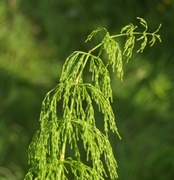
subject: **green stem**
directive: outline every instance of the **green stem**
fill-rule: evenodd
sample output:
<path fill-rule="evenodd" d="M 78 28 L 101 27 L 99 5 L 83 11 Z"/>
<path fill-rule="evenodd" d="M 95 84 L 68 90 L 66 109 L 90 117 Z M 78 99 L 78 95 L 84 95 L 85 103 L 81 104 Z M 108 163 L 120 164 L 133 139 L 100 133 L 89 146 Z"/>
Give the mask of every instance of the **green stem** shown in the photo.
<path fill-rule="evenodd" d="M 89 53 L 93 52 L 94 51 L 102 45 L 104 43 L 101 43 L 99 44 L 89 51 Z"/>
<path fill-rule="evenodd" d="M 76 79 L 77 81 L 78 84 L 78 81 L 81 76 L 84 69 L 88 60 L 89 56 L 91 56 L 91 51 L 90 51 L 87 53 L 79 51 L 79 53 L 84 54 L 86 54 L 86 57 L 82 65 L 82 67 Z"/>
<path fill-rule="evenodd" d="M 60 161 L 63 162 L 65 158 L 65 152 L 67 139 L 66 133 L 63 140 L 62 150 L 61 151 L 60 157 Z"/>
<path fill-rule="evenodd" d="M 114 35 L 111 36 L 111 38 L 115 38 L 124 36 L 133 35 L 142 35 L 142 34 L 151 36 L 153 36 L 151 35 L 155 33 L 141 32 L 129 32 L 131 33 L 126 33 Z"/>
<path fill-rule="evenodd" d="M 65 152 L 67 140 L 67 136 L 65 133 L 64 137 L 61 151 L 60 156 L 60 169 L 58 177 L 59 175 L 59 179 L 62 179 L 62 174 L 64 170 L 63 169 L 63 165 L 65 157 Z"/>

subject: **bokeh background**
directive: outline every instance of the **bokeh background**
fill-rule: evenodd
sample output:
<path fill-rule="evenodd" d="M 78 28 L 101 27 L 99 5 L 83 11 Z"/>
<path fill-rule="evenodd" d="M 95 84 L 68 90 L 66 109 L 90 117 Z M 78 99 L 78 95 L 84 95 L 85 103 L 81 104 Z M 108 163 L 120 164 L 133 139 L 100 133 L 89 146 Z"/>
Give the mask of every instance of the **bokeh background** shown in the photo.
<path fill-rule="evenodd" d="M 122 138 L 120 141 L 115 134 L 110 137 L 115 155 L 119 166 L 118 171 L 120 180 L 170 180 L 174 179 L 174 79 L 174 0 L 98 0 L 1 0 L 0 3 L 0 180 L 22 180 L 28 168 L 28 147 L 33 135 L 39 128 L 39 116 L 41 103 L 46 93 L 58 83 L 62 66 L 67 56 L 76 50 L 83 50 L 88 51 L 88 45 L 84 43 L 87 35 L 93 30 L 100 26 L 106 27 L 111 34 L 119 33 L 120 29 L 124 26 L 130 23 L 138 25 L 139 23 L 136 17 L 143 17 L 148 23 L 149 27 L 149 31 L 153 32 L 161 22 L 162 26 L 160 31 L 162 43 L 157 42 L 152 48 L 147 47 L 143 54 L 137 54 L 135 49 L 133 57 L 129 63 L 124 65 L 125 76 L 122 83 L 114 74 L 112 78 L 114 98 L 113 108 L 116 116 L 117 125 Z"/>

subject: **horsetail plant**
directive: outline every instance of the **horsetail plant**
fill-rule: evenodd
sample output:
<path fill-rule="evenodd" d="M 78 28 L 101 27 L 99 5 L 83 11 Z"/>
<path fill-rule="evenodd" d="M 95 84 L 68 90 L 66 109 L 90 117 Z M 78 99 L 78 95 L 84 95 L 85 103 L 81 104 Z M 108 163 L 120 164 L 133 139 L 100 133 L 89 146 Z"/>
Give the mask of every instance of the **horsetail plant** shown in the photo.
<path fill-rule="evenodd" d="M 123 81 L 123 60 L 125 57 L 127 63 L 131 57 L 136 41 L 142 41 L 141 45 L 137 52 L 143 52 L 148 42 L 152 46 L 158 40 L 161 42 L 160 34 L 157 34 L 161 26 L 161 24 L 154 33 L 147 32 L 148 28 L 146 21 L 138 17 L 141 25 L 145 28 L 144 32 L 136 32 L 137 26 L 130 24 L 122 28 L 120 34 L 114 35 L 110 35 L 108 31 L 104 28 L 99 28 L 93 31 L 88 37 L 86 41 L 89 41 L 101 31 L 105 32 L 103 40 L 97 45 L 87 52 L 77 51 L 73 52 L 66 60 L 63 66 L 60 81 L 57 86 L 47 93 L 43 101 L 40 116 L 40 130 L 37 131 L 29 147 L 29 163 L 31 167 L 25 177 L 25 180 L 68 180 L 68 178 L 76 180 L 103 180 L 107 178 L 114 180 L 118 177 L 117 170 L 117 165 L 108 136 L 108 132 L 112 131 L 121 139 L 116 126 L 115 117 L 111 105 L 113 100 L 112 93 L 110 71 L 116 71 L 119 78 Z M 115 39 L 122 36 L 127 38 L 122 51 L 119 44 Z M 103 130 L 100 130 L 96 124 L 97 120 L 103 123 Z M 97 118 L 95 114 L 96 111 L 102 114 L 103 120 Z M 90 79 L 86 80 L 83 75 L 88 70 Z M 107 61 L 102 60 L 107 56 Z M 85 162 L 83 159 L 85 153 Z M 149 42 L 148 35 L 151 39 Z"/>

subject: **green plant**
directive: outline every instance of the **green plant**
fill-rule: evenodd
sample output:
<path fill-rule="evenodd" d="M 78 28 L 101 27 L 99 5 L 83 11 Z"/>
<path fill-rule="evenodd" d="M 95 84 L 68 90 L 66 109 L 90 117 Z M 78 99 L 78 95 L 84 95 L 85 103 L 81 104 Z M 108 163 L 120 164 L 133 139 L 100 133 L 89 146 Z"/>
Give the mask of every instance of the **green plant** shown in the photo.
<path fill-rule="evenodd" d="M 25 177 L 25 180 L 37 179 L 38 180 L 50 180 L 55 179 L 60 180 L 64 180 L 68 179 L 68 174 L 71 174 L 71 179 L 82 180 L 103 180 L 107 177 L 113 180 L 118 177 L 116 169 L 117 165 L 108 136 L 108 132 L 111 131 L 117 134 L 120 139 L 121 139 L 116 126 L 114 114 L 111 105 L 112 99 L 112 90 L 111 85 L 110 70 L 109 66 L 111 66 L 113 71 L 117 71 L 118 76 L 122 81 L 123 77 L 123 57 L 128 62 L 132 55 L 133 49 L 136 41 L 142 40 L 141 46 L 137 52 L 142 52 L 149 41 L 151 47 L 157 39 L 161 41 L 159 33 L 157 34 L 161 26 L 161 24 L 156 31 L 152 33 L 147 32 L 148 27 L 146 21 L 139 17 L 140 22 L 145 28 L 144 32 L 137 32 L 134 30 L 138 27 L 130 24 L 122 28 L 120 34 L 111 36 L 105 28 L 99 28 L 91 33 L 88 37 L 86 41 L 90 41 L 98 32 L 103 31 L 105 32 L 103 40 L 96 46 L 87 52 L 77 51 L 73 52 L 66 60 L 62 70 L 59 84 L 54 88 L 48 92 L 42 103 L 42 107 L 40 115 L 40 122 L 41 126 L 39 131 L 37 131 L 29 147 L 29 162 L 31 167 Z M 99 118 L 100 123 L 103 123 L 103 130 L 99 130 L 96 124 L 96 111 L 101 113 L 103 117 L 103 121 Z M 128 37 L 127 38 L 122 52 L 119 43 L 115 39 L 122 36 Z M 85 79 L 83 73 L 88 70 L 90 74 L 87 79 Z M 67 150 L 69 148 L 71 156 L 66 156 Z M 85 154 L 86 161 L 82 160 L 82 155 Z M 152 40 L 148 41 L 148 36 L 150 36 Z M 107 61 L 104 59 L 107 54 Z M 93 55 L 95 50 L 97 55 Z"/>

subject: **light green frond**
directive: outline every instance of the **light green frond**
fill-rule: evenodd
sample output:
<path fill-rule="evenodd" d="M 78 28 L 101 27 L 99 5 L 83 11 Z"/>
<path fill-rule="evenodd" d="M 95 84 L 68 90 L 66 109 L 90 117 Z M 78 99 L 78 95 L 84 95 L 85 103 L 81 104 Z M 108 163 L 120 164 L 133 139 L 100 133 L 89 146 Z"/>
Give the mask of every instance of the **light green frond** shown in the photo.
<path fill-rule="evenodd" d="M 29 162 L 31 167 L 25 177 L 25 180 L 68 180 L 68 174 L 72 174 L 73 180 L 103 180 L 107 177 L 114 180 L 118 177 L 116 169 L 117 163 L 113 153 L 111 145 L 108 138 L 108 132 L 112 131 L 121 139 L 116 126 L 115 116 L 111 104 L 113 100 L 111 83 L 110 70 L 109 66 L 111 66 L 113 72 L 116 71 L 119 78 L 123 81 L 123 59 L 126 58 L 126 63 L 131 58 L 136 41 L 142 41 L 141 45 L 137 52 L 142 52 L 149 42 L 151 47 L 157 40 L 162 41 L 158 32 L 161 25 L 152 33 L 147 33 L 148 27 L 146 21 L 138 17 L 141 25 L 145 28 L 144 32 L 135 32 L 137 27 L 132 24 L 123 27 L 120 34 L 110 36 L 109 32 L 104 28 L 99 28 L 93 31 L 88 37 L 86 41 L 90 41 L 99 31 L 104 30 L 105 34 L 102 41 L 88 52 L 78 51 L 73 52 L 66 60 L 63 66 L 59 84 L 47 93 L 42 103 L 40 118 L 40 130 L 37 131 L 29 147 Z M 119 37 L 127 37 L 123 49 L 115 39 Z M 88 71 L 90 75 L 87 81 L 83 76 L 84 73 Z M 103 128 L 102 133 L 97 126 L 100 122 Z M 107 56 L 107 60 L 103 61 L 103 51 Z M 92 53 L 98 49 L 99 53 L 97 56 Z M 69 158 L 67 151 L 73 156 Z M 148 36 L 151 36 L 151 41 L 148 41 Z M 82 157 L 85 152 L 85 161 Z M 99 118 L 95 115 L 100 113 Z"/>
<path fill-rule="evenodd" d="M 98 28 L 90 33 L 85 41 L 85 42 L 89 41 L 99 32 L 103 30 L 106 31 L 106 29 L 102 27 L 98 27 Z"/>
<path fill-rule="evenodd" d="M 147 22 L 142 18 L 138 17 L 136 18 L 140 20 L 140 24 L 145 27 L 145 29 L 143 33 L 145 33 L 148 29 L 148 27 Z"/>
<path fill-rule="evenodd" d="M 137 27 L 138 26 L 134 26 L 131 22 L 129 25 L 127 25 L 121 29 L 121 33 L 120 31 L 121 34 L 126 33 L 128 35 L 130 35 L 132 32 L 132 35 L 134 31 Z"/>
<path fill-rule="evenodd" d="M 102 45 L 103 43 L 103 48 L 106 52 L 108 56 L 108 59 L 107 66 L 110 65 L 111 65 L 114 73 L 115 70 L 116 69 L 118 77 L 122 80 L 123 78 L 123 67 L 122 56 L 122 52 L 120 47 L 118 43 L 113 39 L 111 37 L 109 34 L 110 33 L 107 33 L 103 40 Z"/>

